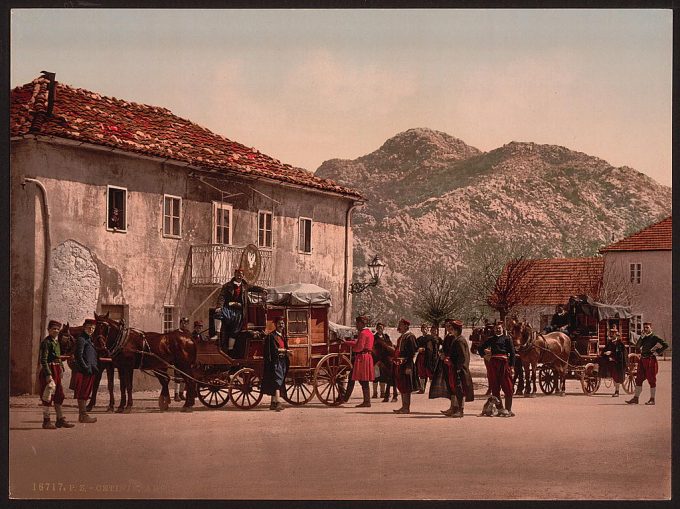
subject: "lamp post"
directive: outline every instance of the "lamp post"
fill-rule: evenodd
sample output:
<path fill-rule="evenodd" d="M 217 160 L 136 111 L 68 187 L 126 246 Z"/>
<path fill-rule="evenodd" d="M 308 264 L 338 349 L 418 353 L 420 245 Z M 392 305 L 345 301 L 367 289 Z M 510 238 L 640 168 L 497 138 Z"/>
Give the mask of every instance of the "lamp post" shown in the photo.
<path fill-rule="evenodd" d="M 378 284 L 383 271 L 386 265 L 380 260 L 379 255 L 375 255 L 373 259 L 368 264 L 368 266 L 371 277 L 370 281 L 358 282 L 352 282 L 350 285 L 349 293 L 361 293 L 367 288 Z"/>

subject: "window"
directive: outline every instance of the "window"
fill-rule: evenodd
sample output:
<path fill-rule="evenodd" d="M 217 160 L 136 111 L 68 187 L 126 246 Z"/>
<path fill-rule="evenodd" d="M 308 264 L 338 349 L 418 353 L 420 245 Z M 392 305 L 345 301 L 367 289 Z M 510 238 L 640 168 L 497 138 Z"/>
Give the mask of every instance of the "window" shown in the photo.
<path fill-rule="evenodd" d="M 299 220 L 299 244 L 298 248 L 300 252 L 307 253 L 311 253 L 312 250 L 311 245 L 312 219 L 300 217 Z"/>
<path fill-rule="evenodd" d="M 127 190 L 124 188 L 120 188 L 111 186 L 107 186 L 107 230 L 124 232 L 127 231 L 126 212 Z"/>
<path fill-rule="evenodd" d="M 630 333 L 631 337 L 637 338 L 642 332 L 642 326 L 643 322 L 642 319 L 642 315 L 633 315 L 630 320 Z"/>
<path fill-rule="evenodd" d="M 163 333 L 171 331 L 175 329 L 174 322 L 174 307 L 170 306 L 164 306 L 163 311 Z"/>
<path fill-rule="evenodd" d="M 287 322 L 288 334 L 293 335 L 306 335 L 308 331 L 308 310 L 288 310 L 287 315 Z"/>
<path fill-rule="evenodd" d="M 163 236 L 180 237 L 181 235 L 180 219 L 181 211 L 181 198 L 169 195 L 164 195 L 163 208 Z"/>
<path fill-rule="evenodd" d="M 213 202 L 213 244 L 225 244 L 230 245 L 232 238 L 232 206 L 221 202 Z"/>
<path fill-rule="evenodd" d="M 265 211 L 260 211 L 258 215 L 258 247 L 272 248 L 272 213 Z"/>
<path fill-rule="evenodd" d="M 630 282 L 634 284 L 640 284 L 641 282 L 641 264 L 639 263 L 631 263 L 630 266 Z"/>

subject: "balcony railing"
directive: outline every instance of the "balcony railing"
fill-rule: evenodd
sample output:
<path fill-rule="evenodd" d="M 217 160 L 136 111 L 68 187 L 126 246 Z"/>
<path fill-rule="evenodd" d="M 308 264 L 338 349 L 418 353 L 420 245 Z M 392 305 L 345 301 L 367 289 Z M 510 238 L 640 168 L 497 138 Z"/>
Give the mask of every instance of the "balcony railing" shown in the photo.
<path fill-rule="evenodd" d="M 215 244 L 207 245 L 193 245 L 190 252 L 191 272 L 191 284 L 197 286 L 211 286 L 223 284 L 231 279 L 235 268 L 239 267 L 244 247 Z M 272 285 L 272 251 L 260 250 L 261 264 L 260 274 L 256 281 L 249 281 L 249 283 L 267 287 Z"/>

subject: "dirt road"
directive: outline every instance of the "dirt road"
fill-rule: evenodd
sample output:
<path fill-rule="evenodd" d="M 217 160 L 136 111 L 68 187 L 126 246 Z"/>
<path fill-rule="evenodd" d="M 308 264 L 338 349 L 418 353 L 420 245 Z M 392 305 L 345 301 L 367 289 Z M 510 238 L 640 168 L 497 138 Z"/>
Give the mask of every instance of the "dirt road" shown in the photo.
<path fill-rule="evenodd" d="M 177 403 L 167 413 L 159 414 L 154 393 L 137 393 L 135 412 L 125 415 L 95 412 L 100 422 L 67 430 L 42 430 L 37 398 L 12 398 L 10 412 L 10 493 L 13 498 L 172 498 L 255 499 L 666 499 L 671 494 L 671 362 L 660 362 L 657 406 L 625 405 L 626 396 L 611 398 L 612 389 L 603 386 L 595 397 L 584 396 L 577 381 L 568 381 L 566 397 L 515 398 L 516 417 L 507 419 L 478 417 L 484 398 L 467 405 L 464 419 L 444 418 L 438 411 L 448 405 L 444 399 L 428 400 L 426 395 L 414 395 L 411 415 L 394 415 L 395 404 L 378 402 L 366 410 L 352 407 L 330 408 L 318 403 L 271 413 L 264 401 L 256 410 L 240 411 L 229 405 L 222 410 L 208 410 L 199 405 L 194 413 L 180 413 Z M 487 473 L 502 466 L 506 472 L 504 482 L 491 486 Z M 75 401 L 67 399 L 67 418 L 76 421 Z M 646 384 L 641 401 L 646 401 L 650 391 Z M 352 403 L 358 403 L 360 391 L 356 389 Z"/>

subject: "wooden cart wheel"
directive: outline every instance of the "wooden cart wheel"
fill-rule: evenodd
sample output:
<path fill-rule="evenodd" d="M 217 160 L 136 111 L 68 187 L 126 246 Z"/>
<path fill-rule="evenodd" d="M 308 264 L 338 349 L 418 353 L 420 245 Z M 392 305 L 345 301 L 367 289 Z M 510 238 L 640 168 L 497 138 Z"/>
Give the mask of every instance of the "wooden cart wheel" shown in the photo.
<path fill-rule="evenodd" d="M 582 389 L 585 394 L 590 395 L 596 392 L 600 386 L 601 380 L 597 375 L 588 374 L 584 371 L 579 378 L 581 383 Z"/>
<path fill-rule="evenodd" d="M 323 403 L 329 406 L 336 406 L 342 403 L 340 396 L 347 384 L 352 366 L 348 357 L 339 353 L 334 353 L 327 355 L 321 359 L 315 369 L 313 381 L 315 391 L 319 400 Z"/>
<path fill-rule="evenodd" d="M 544 394 L 552 394 L 556 391 L 555 379 L 556 373 L 553 367 L 549 365 L 541 365 L 538 375 L 539 381 L 539 385 L 541 389 Z"/>
<path fill-rule="evenodd" d="M 306 371 L 302 372 L 289 373 L 285 380 L 285 394 L 282 395 L 285 401 L 294 406 L 300 406 L 309 402 L 314 395 L 314 387 L 309 377 L 309 372 Z"/>
<path fill-rule="evenodd" d="M 217 379 L 210 380 L 208 384 L 197 383 L 197 395 L 202 404 L 210 408 L 220 408 L 227 404 L 229 400 L 229 380 Z"/>
<path fill-rule="evenodd" d="M 229 395 L 234 405 L 241 409 L 250 409 L 258 405 L 262 399 L 263 395 L 261 388 L 261 381 L 260 376 L 256 375 L 252 368 L 242 368 L 233 375 L 229 388 Z"/>
<path fill-rule="evenodd" d="M 624 375 L 624 379 L 622 385 L 623 390 L 628 394 L 633 394 L 635 390 L 635 382 L 637 367 L 635 369 L 631 369 L 629 365 Z"/>
<path fill-rule="evenodd" d="M 631 354 L 628 358 L 628 362 L 626 367 L 626 371 L 624 375 L 624 379 L 622 385 L 624 391 L 628 394 L 633 394 L 635 390 L 635 380 L 637 372 L 639 359 L 639 355 L 635 354 Z"/>

